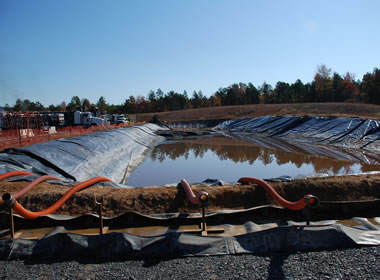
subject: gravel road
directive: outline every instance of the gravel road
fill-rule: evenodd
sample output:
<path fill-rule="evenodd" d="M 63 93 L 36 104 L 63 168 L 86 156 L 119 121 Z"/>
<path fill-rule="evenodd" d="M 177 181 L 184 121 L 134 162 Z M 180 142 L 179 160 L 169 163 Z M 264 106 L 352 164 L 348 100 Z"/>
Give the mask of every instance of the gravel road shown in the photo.
<path fill-rule="evenodd" d="M 380 246 L 341 250 L 289 253 L 278 253 L 263 255 L 231 255 L 200 257 L 193 257 L 164 260 L 137 260 L 101 262 L 94 260 L 86 260 L 44 263 L 32 263 L 28 261 L 0 261 L 0 279 L 113 279 L 380 279 Z"/>

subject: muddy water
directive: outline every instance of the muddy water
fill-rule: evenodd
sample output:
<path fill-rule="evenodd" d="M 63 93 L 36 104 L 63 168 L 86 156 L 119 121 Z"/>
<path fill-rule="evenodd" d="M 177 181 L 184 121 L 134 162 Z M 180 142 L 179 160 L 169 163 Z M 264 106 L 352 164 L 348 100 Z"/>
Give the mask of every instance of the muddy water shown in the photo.
<path fill-rule="evenodd" d="M 169 141 L 156 147 L 151 154 L 128 178 L 127 184 L 131 186 L 146 186 L 170 184 L 179 182 L 182 177 L 193 183 L 201 182 L 209 178 L 222 180 L 228 182 L 235 182 L 241 177 L 249 176 L 263 179 L 274 178 L 285 175 L 295 177 L 313 176 L 317 174 L 340 175 L 371 171 L 380 171 L 380 165 L 376 165 L 337 159 L 313 155 L 305 153 L 284 151 L 280 149 L 266 148 L 259 145 L 228 137 L 220 136 L 200 139 L 176 141 Z"/>

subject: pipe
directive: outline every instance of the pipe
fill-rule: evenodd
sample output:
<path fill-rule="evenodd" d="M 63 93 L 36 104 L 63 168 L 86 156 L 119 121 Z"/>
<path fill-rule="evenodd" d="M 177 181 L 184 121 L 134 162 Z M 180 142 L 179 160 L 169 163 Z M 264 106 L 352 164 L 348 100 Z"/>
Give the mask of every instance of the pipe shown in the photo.
<path fill-rule="evenodd" d="M 103 177 L 96 177 L 78 184 L 74 186 L 70 189 L 56 202 L 48 208 L 42 211 L 38 212 L 32 212 L 27 210 L 21 206 L 11 194 L 7 193 L 3 194 L 2 198 L 7 206 L 11 207 L 18 214 L 22 216 L 27 219 L 35 219 L 43 215 L 51 214 L 56 212 L 73 194 L 81 190 L 94 184 L 102 181 L 106 181 L 111 182 L 111 180 L 107 178 Z"/>
<path fill-rule="evenodd" d="M 11 171 L 0 175 L 0 180 L 3 180 L 7 178 L 16 176 L 25 175 L 29 175 L 38 176 L 34 174 L 29 172 L 23 171 Z"/>
<path fill-rule="evenodd" d="M 319 206 L 319 198 L 310 194 L 305 195 L 303 198 L 296 202 L 290 202 L 281 197 L 271 186 L 264 181 L 256 178 L 247 177 L 243 177 L 238 180 L 239 183 L 250 183 L 257 184 L 263 188 L 270 196 L 282 206 L 285 208 L 296 211 L 304 208 L 307 206 L 312 207 L 310 208 L 315 208 Z"/>
<path fill-rule="evenodd" d="M 48 175 L 44 175 L 44 176 L 39 177 L 30 183 L 22 189 L 13 194 L 13 197 L 16 199 L 20 198 L 22 196 L 29 191 L 35 186 L 39 184 L 41 182 L 48 180 L 58 180 L 62 181 L 63 180 L 57 177 Z M 4 202 L 2 198 L 0 198 L 0 206 Z"/>
<path fill-rule="evenodd" d="M 196 204 L 206 204 L 208 201 L 209 196 L 208 193 L 203 191 L 199 192 L 197 196 L 196 196 L 191 188 L 190 184 L 188 183 L 186 179 L 182 179 L 180 183 L 183 187 L 187 196 L 191 203 Z"/>

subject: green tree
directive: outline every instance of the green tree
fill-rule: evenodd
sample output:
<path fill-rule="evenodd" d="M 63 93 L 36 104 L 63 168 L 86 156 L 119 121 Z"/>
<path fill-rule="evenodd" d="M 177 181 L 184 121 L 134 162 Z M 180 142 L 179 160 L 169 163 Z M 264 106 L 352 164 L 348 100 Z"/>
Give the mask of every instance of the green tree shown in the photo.
<path fill-rule="evenodd" d="M 3 107 L 4 110 L 6 111 L 10 111 L 12 108 L 7 102 Z"/>
<path fill-rule="evenodd" d="M 290 93 L 290 86 L 288 83 L 282 82 L 277 82 L 276 86 L 273 92 L 273 102 L 276 103 L 291 103 L 292 101 Z"/>
<path fill-rule="evenodd" d="M 131 114 L 135 114 L 137 112 L 136 101 L 135 97 L 131 95 L 128 99 L 127 98 L 121 107 L 122 112 L 124 113 Z"/>
<path fill-rule="evenodd" d="M 293 103 L 297 103 L 304 102 L 305 99 L 307 94 L 306 93 L 306 88 L 302 81 L 299 79 L 297 79 L 296 82 L 291 85 L 289 90 L 290 92 L 291 99 Z"/>
<path fill-rule="evenodd" d="M 68 107 L 70 111 L 74 111 L 78 108 L 81 107 L 81 101 L 79 97 L 78 96 L 74 96 L 70 99 L 72 100 L 67 104 L 67 108 Z"/>
<path fill-rule="evenodd" d="M 103 96 L 101 96 L 98 100 L 96 104 L 99 109 L 103 111 L 108 111 L 109 104 L 106 101 L 105 97 Z"/>
<path fill-rule="evenodd" d="M 344 81 L 343 79 L 338 73 L 334 72 L 332 80 L 333 80 L 334 99 L 334 101 L 341 102 L 342 102 L 345 100 L 344 91 Z"/>
<path fill-rule="evenodd" d="M 200 108 L 202 104 L 202 100 L 201 100 L 203 96 L 202 97 L 202 93 L 201 91 L 199 95 L 194 89 L 193 94 L 191 100 L 191 101 L 192 108 Z"/>
<path fill-rule="evenodd" d="M 380 104 L 380 69 L 376 68 L 375 68 L 372 73 L 368 73 L 363 76 L 362 82 L 360 88 L 364 96 L 365 100 L 370 103 L 376 104 Z"/>
<path fill-rule="evenodd" d="M 185 95 L 180 94 L 173 91 L 171 91 L 165 96 L 164 100 L 166 107 L 167 110 L 182 110 L 187 108 L 188 106 L 188 101 Z"/>
<path fill-rule="evenodd" d="M 217 92 L 215 92 L 214 96 L 216 96 L 220 101 L 222 106 L 224 106 L 228 105 L 227 102 L 226 98 L 227 94 L 227 89 L 225 88 L 219 88 Z"/>
<path fill-rule="evenodd" d="M 19 97 L 16 101 L 15 105 L 14 106 L 14 111 L 22 111 L 24 106 L 24 103 L 23 102 Z"/>
<path fill-rule="evenodd" d="M 43 111 L 45 110 L 44 106 L 38 101 L 36 102 L 30 102 L 28 109 L 30 111 L 39 111 L 37 112 Z"/>
<path fill-rule="evenodd" d="M 325 64 L 320 64 L 322 65 L 317 66 L 317 70 L 315 75 L 314 78 L 314 88 L 317 99 L 317 101 L 326 102 L 333 101 L 334 97 L 334 93 L 333 82 L 331 76 L 331 69 L 326 66 Z"/>
<path fill-rule="evenodd" d="M 24 99 L 23 102 L 23 106 L 22 110 L 25 111 L 29 111 L 32 106 L 32 102 L 28 99 Z"/>
<path fill-rule="evenodd" d="M 85 98 L 84 97 L 81 101 L 81 106 L 83 109 L 83 111 L 88 111 L 91 107 L 91 103 L 89 99 Z"/>
<path fill-rule="evenodd" d="M 50 105 L 49 105 L 48 109 L 50 112 L 54 112 L 61 111 L 61 106 L 52 104 Z"/>
<path fill-rule="evenodd" d="M 242 105 L 247 104 L 247 100 L 246 91 L 247 85 L 243 83 L 238 83 L 240 84 L 234 83 L 236 84 L 232 84 L 227 90 L 226 101 L 229 105 Z"/>
<path fill-rule="evenodd" d="M 268 104 L 273 103 L 273 91 L 272 86 L 264 81 L 262 85 L 259 88 L 259 92 L 262 97 L 265 104 Z"/>
<path fill-rule="evenodd" d="M 66 112 L 67 108 L 66 102 L 64 100 L 60 105 L 60 111 L 62 112 Z"/>
<path fill-rule="evenodd" d="M 156 94 L 153 90 L 151 90 L 148 95 L 148 99 L 151 105 L 151 111 L 153 112 L 157 112 L 161 111 L 160 108 L 160 101 L 157 95 Z"/>
<path fill-rule="evenodd" d="M 259 92 L 255 86 L 251 83 L 248 83 L 248 85 L 245 92 L 246 94 L 246 103 L 244 104 L 258 104 L 259 102 Z"/>

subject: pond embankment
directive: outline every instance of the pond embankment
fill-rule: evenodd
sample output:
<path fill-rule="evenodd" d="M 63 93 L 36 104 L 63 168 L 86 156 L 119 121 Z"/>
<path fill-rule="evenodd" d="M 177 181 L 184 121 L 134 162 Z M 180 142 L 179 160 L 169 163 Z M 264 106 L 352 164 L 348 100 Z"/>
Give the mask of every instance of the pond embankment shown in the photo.
<path fill-rule="evenodd" d="M 91 187 L 74 194 L 56 213 L 72 216 L 46 215 L 29 222 L 16 216 L 16 226 L 27 224 L 32 227 L 59 225 L 45 236 L 34 240 L 20 239 L 0 239 L 0 255 L 7 259 L 23 258 L 74 259 L 96 254 L 100 258 L 158 258 L 253 253 L 263 253 L 283 251 L 298 251 L 356 247 L 360 244 L 379 245 L 377 230 L 380 213 L 380 173 L 320 178 L 299 179 L 289 182 L 272 182 L 272 186 L 285 200 L 307 202 L 303 195 L 312 194 L 320 199 L 320 207 L 293 211 L 280 208 L 259 185 L 245 185 L 234 183 L 230 185 L 193 187 L 194 192 L 207 191 L 209 202 L 205 209 L 208 225 L 223 226 L 224 235 L 203 237 L 187 233 L 179 229 L 182 224 L 201 223 L 200 206 L 191 204 L 181 186 L 163 187 L 131 188 L 122 185 L 131 170 L 137 166 L 154 146 L 166 139 L 157 132 L 169 129 L 151 123 L 140 126 L 93 134 L 78 138 L 64 139 L 0 153 L 0 173 L 15 170 L 27 170 L 38 175 L 47 174 L 56 175 L 72 183 L 85 180 L 95 176 L 107 176 L 116 183 Z M 290 143 L 286 148 L 293 146 L 304 146 L 306 150 L 318 146 L 354 149 L 365 159 L 377 162 L 379 140 L 379 123 L 375 120 L 359 119 L 286 116 L 281 117 L 269 116 L 226 121 L 211 128 L 219 134 L 240 135 L 243 140 L 260 137 L 275 140 L 277 146 L 280 140 Z M 68 190 L 67 186 L 51 183 L 40 183 L 18 201 L 33 212 L 49 207 Z M 85 228 L 99 223 L 96 213 L 99 207 L 97 201 L 102 201 L 103 216 L 109 217 L 103 221 L 111 230 L 110 234 L 90 236 L 63 232 L 75 226 Z M 156 226 L 166 224 L 166 228 L 146 236 L 127 233 L 123 227 L 143 227 L 150 224 Z M 13 193 L 25 187 L 26 183 L 20 178 L 16 181 L 0 181 L 1 191 Z M 355 216 L 374 217 L 372 224 L 362 217 L 358 228 L 338 223 L 330 219 L 349 219 Z M 4 205 L 0 205 L 0 219 L 3 226 L 10 216 Z M 198 137 L 197 133 L 189 133 L 194 137 Z M 310 221 L 316 224 L 307 225 Z"/>
<path fill-rule="evenodd" d="M 51 174 L 69 180 L 81 181 L 96 176 L 110 177 L 116 183 L 122 183 L 127 173 L 145 158 L 146 153 L 158 143 L 162 142 L 164 138 L 155 134 L 158 130 L 167 129 L 153 124 L 145 125 L 92 134 L 78 138 L 64 139 L 0 153 L 0 173 L 15 170 L 25 170 L 40 174 Z M 293 140 L 293 145 L 312 147 L 313 141 L 326 147 L 337 144 L 346 146 L 351 144 L 367 160 L 377 161 L 378 148 L 380 140 L 378 121 L 352 118 L 270 117 L 261 117 L 223 122 L 214 128 L 220 132 L 239 134 L 252 137 L 258 134 L 274 139 L 284 138 Z M 99 187 L 77 193 L 71 202 L 61 209 L 61 213 L 80 214 L 90 210 L 82 205 L 93 206 L 94 194 L 103 195 L 106 199 L 107 210 L 110 215 L 116 215 L 126 211 L 137 211 L 143 213 L 187 211 L 193 210 L 178 193 L 177 188 L 151 188 L 122 190 L 113 188 Z M 294 182 L 274 184 L 276 189 L 287 199 L 295 200 L 307 193 L 312 193 L 327 201 L 362 200 L 379 199 L 379 175 L 366 175 L 356 177 L 344 176 L 327 179 L 318 179 L 299 180 Z M 215 204 L 210 209 L 232 208 L 241 209 L 252 207 L 264 203 L 268 203 L 263 192 L 240 186 L 225 186 L 221 187 L 205 187 L 210 193 Z M 20 200 L 33 209 L 47 205 L 67 189 L 59 185 L 41 184 Z M 16 191 L 23 184 L 7 182 L 0 182 L 2 191 Z M 113 187 L 124 187 L 114 183 Z M 367 156 L 370 151 L 373 155 Z M 181 178 L 179 174 L 178 182 Z"/>

